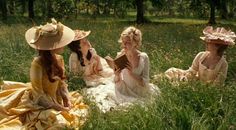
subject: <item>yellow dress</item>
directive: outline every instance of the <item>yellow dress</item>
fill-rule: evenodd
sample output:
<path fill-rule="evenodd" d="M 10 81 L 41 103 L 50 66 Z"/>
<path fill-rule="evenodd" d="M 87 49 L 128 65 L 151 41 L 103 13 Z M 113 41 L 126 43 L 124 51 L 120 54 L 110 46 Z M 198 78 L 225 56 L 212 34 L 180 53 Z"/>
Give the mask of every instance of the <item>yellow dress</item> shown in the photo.
<path fill-rule="evenodd" d="M 64 81 L 59 78 L 53 83 L 49 81 L 46 72 L 42 67 L 40 62 L 39 57 L 36 57 L 31 64 L 30 75 L 31 83 L 24 83 L 8 81 L 4 81 L 1 86 L 0 97 L 0 130 L 6 129 L 11 130 L 45 130 L 53 130 L 62 129 L 66 127 L 72 128 L 79 128 L 85 121 L 88 110 L 88 106 L 82 102 L 82 97 L 79 93 L 75 92 L 70 92 L 70 100 L 72 104 L 70 111 L 57 111 L 53 109 L 49 108 L 45 108 L 39 105 L 39 101 L 46 103 L 47 102 L 52 102 L 63 105 L 62 98 L 61 96 L 57 94 L 57 90 L 61 87 L 67 87 L 64 82 Z M 57 60 L 59 61 L 59 65 L 64 67 L 64 63 L 63 59 L 60 55 L 56 55 Z"/>

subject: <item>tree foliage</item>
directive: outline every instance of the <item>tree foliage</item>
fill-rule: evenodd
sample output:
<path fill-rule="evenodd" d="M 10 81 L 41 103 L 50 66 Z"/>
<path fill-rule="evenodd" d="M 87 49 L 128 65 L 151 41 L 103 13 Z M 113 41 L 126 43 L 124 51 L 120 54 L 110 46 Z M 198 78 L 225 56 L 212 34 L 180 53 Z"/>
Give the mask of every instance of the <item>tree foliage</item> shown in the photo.
<path fill-rule="evenodd" d="M 66 0 L 0 0 L 0 6 L 2 19 L 5 19 L 9 16 L 27 16 L 30 18 L 38 17 L 47 18 L 53 17 L 60 18 L 76 17 L 80 14 L 90 15 L 90 16 L 95 18 L 100 15 L 108 15 L 116 17 L 124 18 L 127 14 L 127 12 L 136 12 L 137 20 L 142 22 L 146 14 L 147 15 L 159 16 L 170 17 L 187 17 L 209 19 L 209 23 L 210 22 L 214 23 L 215 17 L 218 17 L 222 19 L 230 19 L 235 18 L 236 10 L 236 0 L 127 0 Z M 141 20 L 138 19 L 141 18 Z"/>

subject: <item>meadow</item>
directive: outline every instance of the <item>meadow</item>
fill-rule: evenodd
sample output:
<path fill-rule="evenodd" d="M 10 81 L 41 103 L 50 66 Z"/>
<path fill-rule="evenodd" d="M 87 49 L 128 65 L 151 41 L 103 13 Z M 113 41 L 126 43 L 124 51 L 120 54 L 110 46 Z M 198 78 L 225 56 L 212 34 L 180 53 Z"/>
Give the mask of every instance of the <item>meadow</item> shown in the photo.
<path fill-rule="evenodd" d="M 135 105 L 123 110 L 115 110 L 105 113 L 100 112 L 94 103 L 85 98 L 86 103 L 90 106 L 90 113 L 87 121 L 81 129 L 101 130 L 108 130 L 112 129 L 123 130 L 160 130 L 179 130 L 217 130 L 236 129 L 236 50 L 235 46 L 227 48 L 225 55 L 229 65 L 228 75 L 224 86 L 214 86 L 195 81 L 196 82 L 181 83 L 178 87 L 165 80 L 156 80 L 151 76 L 162 73 L 170 67 L 176 67 L 186 69 L 191 65 L 193 59 L 198 52 L 204 51 L 205 47 L 204 42 L 199 39 L 202 34 L 202 30 L 206 25 L 204 20 L 166 19 L 164 18 L 147 24 L 139 25 L 135 25 L 135 23 L 124 20 L 99 18 L 95 20 L 88 18 L 73 19 L 61 20 L 61 22 L 73 29 L 91 30 L 92 32 L 88 38 L 99 55 L 103 57 L 107 55 L 115 56 L 120 49 L 120 45 L 117 41 L 122 30 L 131 25 L 136 26 L 143 32 L 143 44 L 140 50 L 145 52 L 149 55 L 150 63 L 150 81 L 158 86 L 161 91 L 161 96 L 155 98 L 155 101 L 151 103 L 147 102 L 144 106 Z M 37 52 L 28 46 L 24 37 L 25 31 L 33 25 L 31 22 L 16 18 L 14 22 L 4 23 L 0 23 L 0 76 L 5 80 L 27 82 L 29 81 L 29 71 L 31 62 L 34 56 L 37 56 Z M 68 73 L 68 60 L 70 52 L 67 47 L 63 55 L 65 62 L 70 90 L 77 90 L 81 93 L 81 89 L 85 87 L 85 84 L 80 77 L 72 76 Z M 222 26 L 228 28 L 236 32 L 236 22 L 222 22 L 216 26 Z M 42 24 L 46 23 L 39 20 L 36 24 Z"/>

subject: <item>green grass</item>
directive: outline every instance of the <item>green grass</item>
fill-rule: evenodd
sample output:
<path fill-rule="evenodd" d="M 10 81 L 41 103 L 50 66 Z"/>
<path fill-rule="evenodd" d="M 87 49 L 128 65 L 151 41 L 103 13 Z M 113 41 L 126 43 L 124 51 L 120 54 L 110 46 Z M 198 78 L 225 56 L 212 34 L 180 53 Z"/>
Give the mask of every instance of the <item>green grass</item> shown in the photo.
<path fill-rule="evenodd" d="M 202 130 L 215 130 L 236 129 L 236 52 L 236 47 L 227 48 L 226 55 L 229 66 L 228 75 L 225 86 L 219 87 L 207 85 L 197 82 L 182 83 L 177 87 L 166 81 L 157 81 L 151 78 L 151 82 L 155 83 L 161 90 L 161 97 L 156 97 L 155 101 L 151 103 L 147 103 L 143 106 L 136 105 L 120 111 L 112 111 L 104 114 L 100 112 L 94 104 L 86 99 L 86 101 L 90 106 L 90 112 L 88 120 L 85 124 L 82 129 L 90 129 L 94 130 L 99 129 L 108 130 L 113 129 L 122 130 L 126 129 L 131 130 L 139 129 L 152 130 L 166 129 L 167 130 L 185 129 Z M 150 76 L 161 73 L 172 66 L 184 69 L 186 69 L 190 66 L 193 59 L 199 51 L 203 51 L 205 47 L 203 42 L 199 38 L 202 34 L 202 29 L 206 26 L 203 20 L 180 19 L 162 18 L 151 23 L 137 26 L 143 33 L 143 45 L 141 50 L 148 53 L 150 60 Z M 25 31 L 32 25 L 25 20 L 17 20 L 9 24 L 0 23 L 0 76 L 5 80 L 9 80 L 25 82 L 29 81 L 29 72 L 30 64 L 34 56 L 38 53 L 28 46 L 25 41 L 24 36 Z M 134 24 L 133 22 L 117 19 L 112 20 L 103 18 L 95 20 L 88 18 L 80 18 L 77 20 L 68 19 L 63 21 L 64 24 L 74 29 L 78 28 L 86 30 L 91 30 L 92 32 L 88 38 L 99 55 L 104 56 L 109 54 L 114 57 L 120 49 L 120 45 L 117 41 L 121 32 L 124 28 Z M 85 85 L 80 77 L 70 77 L 69 80 L 70 89 L 80 91 Z M 222 21 L 219 26 L 223 26 L 236 32 L 235 22 Z M 63 55 L 66 67 L 68 71 L 68 58 L 70 53 L 67 48 Z M 43 22 L 37 21 L 38 24 Z"/>

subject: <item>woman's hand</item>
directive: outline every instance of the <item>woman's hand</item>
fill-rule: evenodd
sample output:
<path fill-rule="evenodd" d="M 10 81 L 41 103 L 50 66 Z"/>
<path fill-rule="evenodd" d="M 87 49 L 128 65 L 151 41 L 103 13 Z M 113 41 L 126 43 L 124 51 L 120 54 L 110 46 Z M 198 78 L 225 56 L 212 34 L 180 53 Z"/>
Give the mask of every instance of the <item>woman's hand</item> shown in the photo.
<path fill-rule="evenodd" d="M 116 76 L 120 76 L 121 71 L 122 70 L 118 68 L 117 70 L 115 67 L 114 72 L 114 73 Z"/>
<path fill-rule="evenodd" d="M 43 99 L 45 98 L 40 98 L 38 104 L 39 105 L 47 109 L 54 109 L 58 111 L 68 111 L 71 109 L 69 107 L 65 107 L 59 104 L 57 104 L 53 102 Z"/>
<path fill-rule="evenodd" d="M 62 86 L 58 88 L 57 93 L 58 94 L 62 97 L 63 103 L 65 107 L 71 107 L 71 103 L 69 99 L 68 85 L 67 84 L 63 82 Z"/>
<path fill-rule="evenodd" d="M 68 97 L 68 96 L 65 98 L 63 98 L 63 103 L 65 107 L 67 107 L 71 108 L 72 105 Z"/>
<path fill-rule="evenodd" d="M 52 108 L 58 111 L 69 111 L 71 109 L 69 107 L 65 107 L 61 105 L 53 103 L 51 106 L 51 108 Z"/>

